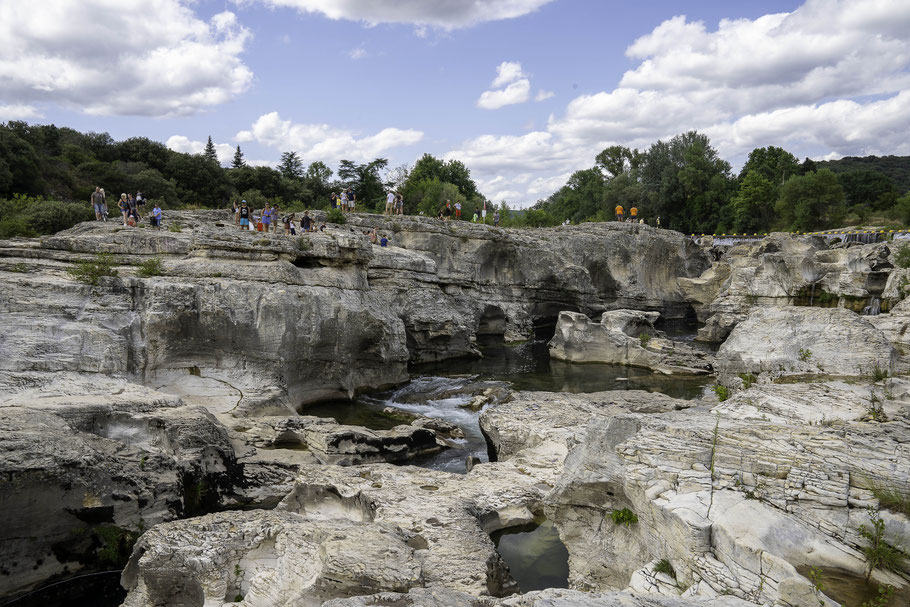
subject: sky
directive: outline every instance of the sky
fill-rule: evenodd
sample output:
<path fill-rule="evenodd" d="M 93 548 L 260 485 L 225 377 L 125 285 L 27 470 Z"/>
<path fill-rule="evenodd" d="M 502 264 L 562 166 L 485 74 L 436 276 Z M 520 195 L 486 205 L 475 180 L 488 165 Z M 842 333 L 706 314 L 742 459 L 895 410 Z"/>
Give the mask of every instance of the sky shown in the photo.
<path fill-rule="evenodd" d="M 781 146 L 801 158 L 828 159 L 851 155 L 910 154 L 910 0 L 765 0 L 761 2 L 573 0 L 37 0 L 0 0 L 0 121 L 19 120 L 111 134 L 117 140 L 143 135 L 183 152 L 200 152 L 210 135 L 225 166 L 239 144 L 249 163 L 275 166 L 283 151 L 296 151 L 306 163 L 321 160 L 334 169 L 342 158 L 362 162 L 384 156 L 392 167 L 413 163 L 424 153 L 465 162 L 485 197 L 524 207 L 556 191 L 574 171 L 592 167 L 596 153 L 614 143 L 645 151 L 653 142 L 695 129 L 708 135 L 717 152 L 738 170 L 754 147 Z"/>

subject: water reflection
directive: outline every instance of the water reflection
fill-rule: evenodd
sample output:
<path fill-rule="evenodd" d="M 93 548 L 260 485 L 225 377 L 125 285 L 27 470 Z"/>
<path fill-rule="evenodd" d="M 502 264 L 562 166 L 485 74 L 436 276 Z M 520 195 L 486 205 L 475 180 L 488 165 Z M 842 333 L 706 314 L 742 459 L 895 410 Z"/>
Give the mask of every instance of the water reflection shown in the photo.
<path fill-rule="evenodd" d="M 541 519 L 532 524 L 519 527 L 512 527 L 492 533 L 491 538 L 522 593 L 549 588 L 567 588 L 569 571 L 568 558 L 568 551 L 560 539 L 556 525 L 545 519 Z"/>
<path fill-rule="evenodd" d="M 65 581 L 53 584 L 27 595 L 3 604 L 4 607 L 47 607 L 51 605 L 65 605 L 69 607 L 115 607 L 120 605 L 126 597 L 127 593 L 120 585 L 120 570 L 95 574 L 89 574 Z"/>

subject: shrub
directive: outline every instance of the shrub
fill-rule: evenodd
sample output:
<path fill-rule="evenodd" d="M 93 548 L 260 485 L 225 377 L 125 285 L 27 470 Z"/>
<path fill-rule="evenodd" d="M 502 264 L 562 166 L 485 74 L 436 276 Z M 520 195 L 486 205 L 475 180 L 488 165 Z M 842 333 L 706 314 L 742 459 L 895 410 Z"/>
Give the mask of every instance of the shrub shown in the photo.
<path fill-rule="evenodd" d="M 9 270 L 9 271 L 17 273 L 28 273 L 28 267 L 24 262 L 20 262 L 13 265 Z"/>
<path fill-rule="evenodd" d="M 178 233 L 182 232 L 182 229 L 179 223 L 174 222 L 174 223 L 169 224 L 168 229 L 168 231 L 176 233 Z"/>
<path fill-rule="evenodd" d="M 719 401 L 723 402 L 729 398 L 729 389 L 725 386 L 721 384 L 714 384 L 713 389 L 719 400 Z"/>
<path fill-rule="evenodd" d="M 866 578 L 867 584 L 874 569 L 879 568 L 898 572 L 906 555 L 898 548 L 884 540 L 885 524 L 878 510 L 870 507 L 868 511 L 872 526 L 859 525 L 859 534 L 868 541 L 868 545 L 863 548 L 863 552 L 866 557 Z"/>
<path fill-rule="evenodd" d="M 749 389 L 757 380 L 755 375 L 751 373 L 743 373 L 739 375 L 739 376 L 743 382 L 743 389 Z"/>
<path fill-rule="evenodd" d="M 339 209 L 332 209 L 327 212 L 326 219 L 327 223 L 332 223 L 342 225 L 346 223 L 346 218 L 343 212 Z"/>
<path fill-rule="evenodd" d="M 296 245 L 298 250 L 305 251 L 311 249 L 313 245 L 312 241 L 306 236 L 300 236 L 297 240 Z"/>
<path fill-rule="evenodd" d="M 624 525 L 629 526 L 638 522 L 638 516 L 632 511 L 627 508 L 624 508 L 620 510 L 613 510 L 610 514 L 611 519 L 615 525 Z"/>
<path fill-rule="evenodd" d="M 141 277 L 148 277 L 159 276 L 163 274 L 163 267 L 160 258 L 154 257 L 139 264 L 139 267 L 136 273 Z"/>
<path fill-rule="evenodd" d="M 801 362 L 806 362 L 810 359 L 812 355 L 811 350 L 801 348 L 798 353 L 798 357 Z"/>
<path fill-rule="evenodd" d="M 888 378 L 889 374 L 888 370 L 882 367 L 876 362 L 873 366 L 871 370 L 871 375 L 874 381 L 878 382 Z"/>
<path fill-rule="evenodd" d="M 902 492 L 893 486 L 889 486 L 873 483 L 871 489 L 876 498 L 879 500 L 880 507 L 890 511 L 903 514 L 910 517 L 910 492 Z"/>
<path fill-rule="evenodd" d="M 94 261 L 86 261 L 80 262 L 75 268 L 71 268 L 67 271 L 74 279 L 94 286 L 98 285 L 102 276 L 117 276 L 117 271 L 113 267 L 114 259 L 112 253 L 101 253 L 96 255 Z"/>
<path fill-rule="evenodd" d="M 641 347 L 646 348 L 649 341 L 650 341 L 651 337 L 649 334 L 645 333 L 641 333 L 639 336 L 640 342 Z"/>
<path fill-rule="evenodd" d="M 26 237 L 26 238 L 38 236 L 37 232 L 29 226 L 24 217 L 18 216 L 6 217 L 0 220 L 0 238 Z"/>
<path fill-rule="evenodd" d="M 904 245 L 899 247 L 895 253 L 895 261 L 898 267 L 905 269 L 910 268 L 910 246 Z"/>
<path fill-rule="evenodd" d="M 663 573 L 669 576 L 674 579 L 676 579 L 676 575 L 675 571 L 668 559 L 662 559 L 654 565 L 653 570 L 657 573 Z"/>
<path fill-rule="evenodd" d="M 256 240 L 254 244 L 258 246 L 267 246 L 270 244 L 270 240 L 267 238 L 261 238 L 257 240 Z"/>

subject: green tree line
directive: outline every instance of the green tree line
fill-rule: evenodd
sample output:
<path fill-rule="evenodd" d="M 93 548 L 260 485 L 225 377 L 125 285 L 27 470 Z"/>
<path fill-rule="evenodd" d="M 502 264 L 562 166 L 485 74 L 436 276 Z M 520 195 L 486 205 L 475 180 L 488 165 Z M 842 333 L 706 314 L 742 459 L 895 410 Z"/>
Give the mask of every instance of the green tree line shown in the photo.
<path fill-rule="evenodd" d="M 842 164 L 836 162 L 816 163 L 807 158 L 802 162 L 782 148 L 773 146 L 753 149 L 739 174 L 733 174 L 730 164 L 720 158 L 705 134 L 689 132 L 653 144 L 645 152 L 620 146 L 610 146 L 596 155 L 594 167 L 575 172 L 565 185 L 547 199 L 539 201 L 533 208 L 547 214 L 553 221 L 605 221 L 614 217 L 614 208 L 619 204 L 627 211 L 634 204 L 639 210 L 639 215 L 652 224 L 660 217 L 662 226 L 690 233 L 755 233 L 776 229 L 806 231 L 837 227 L 849 223 L 863 224 L 871 218 L 910 224 L 910 198 L 904 181 L 902 190 L 890 175 L 910 174 L 910 158 L 887 157 L 860 163 L 852 157 Z"/>

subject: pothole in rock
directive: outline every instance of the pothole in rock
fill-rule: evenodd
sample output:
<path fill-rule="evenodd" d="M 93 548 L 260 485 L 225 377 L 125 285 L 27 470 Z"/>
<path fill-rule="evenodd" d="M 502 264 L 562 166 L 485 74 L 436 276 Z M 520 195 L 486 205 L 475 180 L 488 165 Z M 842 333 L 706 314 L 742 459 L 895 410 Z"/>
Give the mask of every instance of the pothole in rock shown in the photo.
<path fill-rule="evenodd" d="M 833 600 L 847 606 L 870 604 L 879 605 L 879 584 L 871 581 L 867 583 L 864 577 L 843 569 L 828 567 L 818 567 L 818 580 L 824 594 Z M 880 605 L 882 607 L 905 607 L 910 604 L 910 585 L 895 590 L 889 602 Z M 812 567 L 806 565 L 797 567 L 797 572 L 810 580 Z"/>
<path fill-rule="evenodd" d="M 567 588 L 569 575 L 568 552 L 561 540 L 555 524 L 543 517 L 538 517 L 530 524 L 502 529 L 491 533 L 491 537 L 500 555 L 509 568 L 511 576 L 517 583 L 521 593 L 550 588 Z"/>

